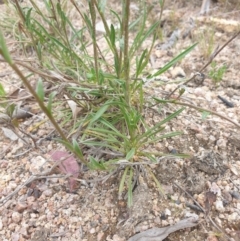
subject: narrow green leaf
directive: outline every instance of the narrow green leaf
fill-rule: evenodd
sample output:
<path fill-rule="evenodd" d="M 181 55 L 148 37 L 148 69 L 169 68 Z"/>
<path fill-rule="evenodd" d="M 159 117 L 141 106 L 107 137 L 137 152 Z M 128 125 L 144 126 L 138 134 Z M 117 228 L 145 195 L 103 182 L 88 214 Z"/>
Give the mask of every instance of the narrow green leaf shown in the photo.
<path fill-rule="evenodd" d="M 149 136 L 150 135 L 162 125 L 168 122 L 172 119 L 174 118 L 182 112 L 185 108 L 182 108 L 177 111 L 168 116 L 168 117 L 161 121 L 152 128 L 147 131 L 138 138 L 138 139 L 142 139 Z"/>
<path fill-rule="evenodd" d="M 126 161 L 127 159 L 128 161 L 134 156 L 135 152 L 135 148 L 133 148 L 127 153 L 126 157 Z"/>
<path fill-rule="evenodd" d="M 133 204 L 133 188 L 132 183 L 133 173 L 133 169 L 130 167 L 129 173 L 130 172 L 129 176 L 128 185 L 128 207 L 131 207 Z"/>
<path fill-rule="evenodd" d="M 31 22 L 31 16 L 32 8 L 30 8 L 27 12 L 25 19 L 25 23 L 27 28 L 31 31 L 32 30 L 31 27 L 32 27 Z"/>
<path fill-rule="evenodd" d="M 74 152 L 74 150 L 73 145 L 69 142 L 56 138 L 53 139 L 64 145 L 69 151 Z"/>
<path fill-rule="evenodd" d="M 111 23 L 110 32 L 110 40 L 113 47 L 115 44 L 115 36 L 116 32 L 115 34 L 115 29 L 113 25 Z"/>
<path fill-rule="evenodd" d="M 99 10 L 103 13 L 104 13 L 106 5 L 107 0 L 101 0 L 98 2 Z"/>
<path fill-rule="evenodd" d="M 140 58 L 141 59 L 136 58 L 136 78 L 138 78 L 138 77 L 141 73 L 143 69 L 146 65 L 147 63 L 143 65 L 143 61 L 146 56 L 147 52 L 147 49 L 145 49 L 142 54 Z"/>
<path fill-rule="evenodd" d="M 0 97 L 5 97 L 6 95 L 6 93 L 2 84 L 0 82 Z"/>
<path fill-rule="evenodd" d="M 105 142 L 90 141 L 86 140 L 87 141 L 81 141 L 81 143 L 87 146 L 92 147 L 92 146 L 97 147 L 97 146 L 109 148 L 109 149 L 118 151 L 119 148 L 115 147 L 114 145 L 110 145 Z M 112 142 L 111 144 L 113 144 Z"/>
<path fill-rule="evenodd" d="M 129 53 L 130 57 L 132 57 L 142 44 L 149 36 L 153 34 L 153 33 L 159 25 L 159 22 L 154 23 L 150 28 L 149 28 L 147 32 L 140 31 L 137 35 L 130 49 Z"/>
<path fill-rule="evenodd" d="M 121 195 L 124 189 L 124 185 L 126 180 L 126 176 L 130 167 L 128 166 L 127 166 L 124 171 L 124 172 L 120 181 L 119 188 L 119 197 Z"/>
<path fill-rule="evenodd" d="M 162 121 L 161 121 L 156 125 L 159 126 L 157 125 L 162 125 L 168 122 L 177 116 L 184 110 L 186 109 L 184 108 L 182 108 L 178 110 L 170 115 Z"/>
<path fill-rule="evenodd" d="M 164 197 L 164 191 L 160 183 L 157 179 L 156 177 L 150 169 L 149 173 L 150 171 L 150 175 L 151 175 L 159 190 L 162 196 Z"/>
<path fill-rule="evenodd" d="M 196 43 L 194 44 L 188 48 L 176 57 L 165 65 L 165 66 L 156 72 L 155 74 L 148 76 L 148 78 L 152 78 L 157 76 L 165 72 L 175 64 L 179 61 L 183 59 L 186 55 L 192 51 L 198 43 Z"/>
<path fill-rule="evenodd" d="M 49 96 L 47 107 L 47 108 L 51 114 L 52 112 L 52 105 L 53 99 L 57 93 L 55 90 L 54 92 L 52 92 Z"/>
<path fill-rule="evenodd" d="M 90 162 L 89 165 L 88 165 L 90 169 L 95 170 L 106 170 L 105 165 L 104 167 L 104 163 L 100 162 L 99 162 L 91 156 L 89 158 Z"/>
<path fill-rule="evenodd" d="M 0 55 L 2 55 L 5 60 L 11 65 L 13 64 L 13 61 L 12 60 L 6 44 L 4 37 L 1 30 L 0 31 Z"/>
<path fill-rule="evenodd" d="M 175 103 L 173 102 L 177 100 L 167 100 L 161 99 L 154 97 L 152 98 L 155 100 L 159 103 Z"/>
<path fill-rule="evenodd" d="M 142 143 L 148 145 L 146 144 L 150 145 L 148 144 L 159 142 L 160 140 L 169 138 L 177 136 L 182 134 L 184 132 L 171 132 L 173 133 L 169 133 L 159 136 L 161 137 L 157 137 L 151 140 L 151 139 L 148 138 L 152 137 L 150 136 L 142 141 Z M 155 131 L 152 136 L 153 136 L 157 134 L 158 132 L 155 133 Z"/>
<path fill-rule="evenodd" d="M 123 138 L 127 137 L 124 135 L 115 128 L 111 123 L 104 119 L 101 119 L 100 122 L 107 127 L 113 131 L 113 133 L 114 133 L 118 136 Z"/>
<path fill-rule="evenodd" d="M 101 117 L 106 111 L 109 107 L 110 104 L 107 103 L 101 107 L 96 113 L 91 120 L 89 124 L 90 125 L 91 125 Z"/>
<path fill-rule="evenodd" d="M 37 83 L 36 92 L 38 96 L 41 101 L 44 101 L 44 97 L 45 93 L 44 95 L 44 89 L 42 79 L 39 79 Z"/>
<path fill-rule="evenodd" d="M 76 140 L 74 138 L 73 140 L 73 145 L 74 153 L 82 160 L 84 157 L 82 152 Z"/>
<path fill-rule="evenodd" d="M 12 117 L 16 107 L 16 104 L 11 104 L 7 106 L 6 112 L 9 117 Z"/>

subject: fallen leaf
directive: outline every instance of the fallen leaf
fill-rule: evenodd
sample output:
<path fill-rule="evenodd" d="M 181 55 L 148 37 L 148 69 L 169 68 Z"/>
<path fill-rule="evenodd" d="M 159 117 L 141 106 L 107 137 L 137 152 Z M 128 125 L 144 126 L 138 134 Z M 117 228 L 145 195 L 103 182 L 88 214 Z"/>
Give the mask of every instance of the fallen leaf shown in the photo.
<path fill-rule="evenodd" d="M 198 217 L 197 215 L 193 217 L 192 217 L 182 220 L 171 226 L 160 228 L 153 228 L 137 234 L 131 237 L 128 241 L 161 241 L 163 240 L 170 234 L 181 229 L 192 227 L 198 225 Z"/>
<path fill-rule="evenodd" d="M 74 179 L 78 178 L 78 177 L 80 170 L 79 164 L 74 156 L 69 156 L 69 153 L 65 151 L 56 150 L 51 152 L 50 153 L 52 160 L 57 162 L 61 160 L 63 160 L 63 161 L 59 163 L 59 167 L 62 172 L 66 174 L 71 174 L 71 176 L 69 179 L 69 187 L 71 192 L 75 189 L 76 185 L 76 180 Z"/>
<path fill-rule="evenodd" d="M 13 141 L 16 141 L 18 138 L 18 136 L 10 129 L 3 127 L 2 126 L 2 130 L 5 136 L 6 137 Z"/>
<path fill-rule="evenodd" d="M 206 200 L 205 198 L 205 204 L 204 202 L 205 206 L 205 209 L 207 213 L 211 210 L 212 203 L 213 204 L 216 200 L 216 194 L 210 191 L 206 192 L 205 196 Z"/>
<path fill-rule="evenodd" d="M 67 95 L 64 95 L 65 99 L 67 99 L 67 102 L 72 112 L 72 114 L 74 122 L 75 124 L 77 116 L 81 109 L 82 108 L 79 108 L 76 102 L 72 100 L 68 99 Z"/>

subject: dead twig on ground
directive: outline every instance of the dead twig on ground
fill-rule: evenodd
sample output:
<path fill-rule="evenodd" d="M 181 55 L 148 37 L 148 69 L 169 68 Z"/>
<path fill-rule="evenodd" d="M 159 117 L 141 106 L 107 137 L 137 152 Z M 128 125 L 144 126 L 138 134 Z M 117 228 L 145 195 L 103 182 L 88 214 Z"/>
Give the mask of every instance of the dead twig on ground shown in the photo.
<path fill-rule="evenodd" d="M 203 207 L 192 197 L 192 195 L 185 190 L 175 182 L 173 182 L 173 186 L 174 185 L 185 193 L 197 206 L 198 207 L 203 211 L 206 222 L 208 219 L 214 227 L 220 232 L 223 233 L 226 239 L 226 240 L 233 241 L 232 238 L 227 235 L 225 231 L 214 222 L 210 216 L 209 213 L 207 213 Z"/>
<path fill-rule="evenodd" d="M 186 85 L 190 82 L 195 79 L 195 78 L 198 74 L 203 72 L 203 70 L 204 70 L 211 64 L 213 60 L 224 48 L 240 34 L 240 31 L 238 31 L 235 35 L 231 37 L 228 41 L 219 48 L 218 47 L 210 57 L 207 63 L 201 68 L 199 72 L 195 74 L 188 80 L 182 84 L 178 85 L 166 98 L 167 99 L 169 99 L 181 86 Z"/>
<path fill-rule="evenodd" d="M 29 177 L 23 184 L 19 186 L 11 193 L 7 196 L 1 200 L 0 201 L 0 207 L 2 206 L 16 194 L 23 188 L 34 181 L 39 179 L 48 178 L 67 178 L 71 176 L 71 174 L 63 175 L 49 176 L 50 173 L 65 160 L 71 156 L 71 155 L 68 156 L 62 159 L 57 162 L 48 170 L 40 174 L 35 174 Z"/>

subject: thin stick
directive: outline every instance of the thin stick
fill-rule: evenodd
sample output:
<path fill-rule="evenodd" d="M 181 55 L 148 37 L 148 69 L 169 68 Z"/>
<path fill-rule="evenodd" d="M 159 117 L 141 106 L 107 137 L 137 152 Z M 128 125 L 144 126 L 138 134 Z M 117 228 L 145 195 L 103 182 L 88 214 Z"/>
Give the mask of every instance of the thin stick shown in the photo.
<path fill-rule="evenodd" d="M 199 72 L 201 73 L 204 70 L 211 64 L 213 60 L 226 46 L 240 34 L 240 31 L 239 31 L 224 44 L 223 43 L 222 47 L 218 48 L 216 52 L 212 54 L 212 56 L 210 57 L 208 62 L 201 68 Z M 177 86 L 166 98 L 167 99 L 168 99 L 178 90 L 180 86 L 185 85 L 187 84 L 195 78 L 198 74 L 194 74 L 191 78 L 182 84 Z"/>
<path fill-rule="evenodd" d="M 65 160 L 71 156 L 73 155 L 70 155 L 62 159 L 55 163 L 54 164 L 50 169 L 43 173 L 39 174 L 35 174 L 31 176 L 21 185 L 17 187 L 14 191 L 4 198 L 5 199 L 0 200 L 0 207 L 4 205 L 4 204 L 16 194 L 24 187 L 31 183 L 35 180 L 41 179 L 44 178 L 58 178 L 62 177 L 67 178 L 72 175 L 71 174 L 63 175 L 52 176 L 48 176 L 48 174 L 52 172 L 53 169 L 59 165 Z"/>
<path fill-rule="evenodd" d="M 174 185 L 180 189 L 186 194 L 187 194 L 187 196 L 191 198 L 193 202 L 197 204 L 197 205 L 202 211 L 206 216 L 206 211 L 204 209 L 192 196 L 193 195 L 191 195 L 185 190 L 181 187 L 175 182 L 173 182 Z"/>
<path fill-rule="evenodd" d="M 229 118 L 218 113 L 214 111 L 210 110 L 200 107 L 190 104 L 182 102 L 174 101 L 175 104 L 177 104 L 190 107 L 191 108 L 193 108 L 199 111 L 205 111 L 217 116 L 218 116 L 223 119 L 224 119 L 233 124 L 239 128 L 240 128 L 240 125 L 237 123 L 233 121 Z"/>

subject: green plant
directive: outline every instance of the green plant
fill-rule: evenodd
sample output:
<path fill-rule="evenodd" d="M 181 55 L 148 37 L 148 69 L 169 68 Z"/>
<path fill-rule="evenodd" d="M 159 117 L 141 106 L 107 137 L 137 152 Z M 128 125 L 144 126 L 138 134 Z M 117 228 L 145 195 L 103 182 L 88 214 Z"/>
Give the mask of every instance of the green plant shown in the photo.
<path fill-rule="evenodd" d="M 211 64 L 211 70 L 209 71 L 209 75 L 216 86 L 220 81 L 221 83 L 223 76 L 225 73 L 227 69 L 227 66 L 224 64 L 220 66 L 217 66 L 216 60 L 215 62 L 214 60 Z"/>
<path fill-rule="evenodd" d="M 165 124 L 181 113 L 185 109 L 181 108 L 167 117 L 154 126 L 147 125 L 144 116 L 144 109 L 148 104 L 144 94 L 144 90 L 142 78 L 143 72 L 148 63 L 158 29 L 159 21 L 146 28 L 146 24 L 148 12 L 145 5 L 137 19 L 130 18 L 130 0 L 122 0 L 122 14 L 107 8 L 106 1 L 91 0 L 86 2 L 87 10 L 74 1 L 59 3 L 52 0 L 44 0 L 44 9 L 39 7 L 34 0 L 30 0 L 31 6 L 22 7 L 16 0 L 14 5 L 16 13 L 19 17 L 19 23 L 14 26 L 14 35 L 27 58 L 29 45 L 34 52 L 35 60 L 31 65 L 11 58 L 2 34 L 0 36 L 0 53 L 21 79 L 60 135 L 59 141 L 62 143 L 78 157 L 79 161 L 85 164 L 91 169 L 111 171 L 116 170 L 120 164 L 124 164 L 119 190 L 120 195 L 125 189 L 125 183 L 128 189 L 128 204 L 132 205 L 132 192 L 133 182 L 138 172 L 139 163 L 146 167 L 150 176 L 161 191 L 161 186 L 150 169 L 145 163 L 146 159 L 156 164 L 158 156 L 166 156 L 168 154 L 146 151 L 149 146 L 163 139 L 182 134 L 178 131 L 166 133 L 164 129 Z M 53 102 L 57 101 L 58 91 L 47 94 L 44 89 L 42 80 L 50 82 L 64 93 L 67 97 L 66 102 L 70 100 L 79 108 L 79 113 L 69 109 L 69 116 L 72 115 L 72 127 L 63 132 L 63 120 L 59 125 L 60 119 Z M 195 43 L 153 74 L 147 76 L 148 79 L 158 76 L 166 71 L 191 51 L 196 45 Z M 35 91 L 31 86 L 18 65 L 30 70 L 34 75 L 40 77 Z M 76 27 L 68 14 L 69 9 L 68 4 L 73 8 L 79 17 L 78 21 L 82 22 L 81 26 Z M 103 44 L 105 48 L 99 45 L 100 39 L 97 33 L 97 21 L 101 21 L 104 26 Z M 147 49 L 141 50 L 142 42 L 152 37 L 152 45 Z M 115 24 L 109 24 L 106 19 L 110 13 Z M 85 156 L 84 152 L 87 148 L 91 150 L 92 155 Z M 78 132 L 78 138 L 74 137 L 72 141 L 69 140 L 74 132 Z M 179 158 L 187 155 L 178 154 Z M 129 39 L 133 39 L 131 45 Z M 146 4 L 143 0 L 141 4 Z M 66 136 L 67 131 L 70 135 Z"/>
<path fill-rule="evenodd" d="M 202 54 L 205 59 L 209 58 L 213 52 L 215 44 L 215 33 L 214 26 L 204 29 L 200 29 L 198 34 L 197 35 L 197 39 L 199 42 L 199 47 Z"/>

